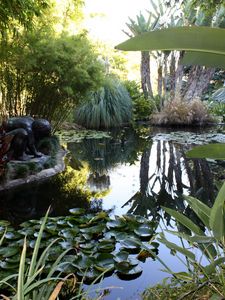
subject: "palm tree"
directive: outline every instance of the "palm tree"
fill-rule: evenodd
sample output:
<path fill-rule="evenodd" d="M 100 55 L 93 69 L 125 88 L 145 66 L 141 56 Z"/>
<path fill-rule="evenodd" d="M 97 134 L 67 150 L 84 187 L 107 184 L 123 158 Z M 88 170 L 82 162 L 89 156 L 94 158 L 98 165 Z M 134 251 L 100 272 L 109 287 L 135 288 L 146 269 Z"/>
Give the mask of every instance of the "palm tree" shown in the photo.
<path fill-rule="evenodd" d="M 125 23 L 129 29 L 131 33 L 129 33 L 124 30 L 122 31 L 130 37 L 137 36 L 142 34 L 146 32 L 149 32 L 153 30 L 157 27 L 157 24 L 159 19 L 159 15 L 156 15 L 152 13 L 149 13 L 147 21 L 141 12 L 140 13 L 140 14 L 136 16 L 136 21 L 130 18 L 129 19 L 129 23 Z M 141 78 L 141 85 L 145 98 L 152 97 L 153 97 L 153 94 L 151 82 L 150 58 L 150 52 L 148 51 L 141 51 L 141 64 L 140 68 Z"/>

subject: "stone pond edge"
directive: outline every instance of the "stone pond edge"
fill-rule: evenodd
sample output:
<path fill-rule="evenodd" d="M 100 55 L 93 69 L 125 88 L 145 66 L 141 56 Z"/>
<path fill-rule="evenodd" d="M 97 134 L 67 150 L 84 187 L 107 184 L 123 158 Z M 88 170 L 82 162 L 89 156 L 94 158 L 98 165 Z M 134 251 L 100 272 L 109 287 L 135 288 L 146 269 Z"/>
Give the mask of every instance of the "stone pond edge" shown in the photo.
<path fill-rule="evenodd" d="M 30 175 L 24 178 L 12 179 L 14 180 L 7 181 L 0 184 L 0 191 L 8 190 L 13 188 L 38 181 L 39 182 L 47 179 L 65 170 L 65 164 L 64 159 L 67 153 L 68 153 L 65 149 L 60 149 L 56 155 L 56 159 L 57 163 L 54 167 L 46 169 L 45 169 L 35 174 Z"/>

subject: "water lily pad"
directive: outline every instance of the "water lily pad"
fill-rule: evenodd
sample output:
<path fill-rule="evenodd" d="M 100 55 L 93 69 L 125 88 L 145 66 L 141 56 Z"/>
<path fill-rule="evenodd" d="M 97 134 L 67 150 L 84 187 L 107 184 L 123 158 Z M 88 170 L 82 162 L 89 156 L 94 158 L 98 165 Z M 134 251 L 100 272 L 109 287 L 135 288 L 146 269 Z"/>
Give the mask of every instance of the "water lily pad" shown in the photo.
<path fill-rule="evenodd" d="M 72 241 L 61 241 L 57 244 L 59 244 L 63 250 L 69 249 L 73 247 L 73 245 Z"/>
<path fill-rule="evenodd" d="M 20 233 L 22 235 L 27 236 L 35 234 L 34 233 L 34 229 L 31 227 L 24 227 L 23 229 L 19 230 L 18 229 L 18 233 Z"/>
<path fill-rule="evenodd" d="M 119 219 L 115 220 L 111 220 L 106 223 L 107 228 L 112 229 L 112 228 L 115 229 L 120 229 L 126 227 L 126 223 L 123 221 Z"/>
<path fill-rule="evenodd" d="M 96 243 L 93 242 L 89 243 L 79 244 L 79 248 L 81 248 L 83 250 L 92 250 L 96 245 Z"/>
<path fill-rule="evenodd" d="M 15 240 L 21 238 L 21 235 L 18 233 L 14 231 L 15 232 L 6 232 L 5 236 L 3 236 L 7 239 L 11 240 Z"/>
<path fill-rule="evenodd" d="M 20 248 L 18 247 L 12 246 L 8 246 L 10 247 L 1 247 L 0 250 L 0 256 L 4 257 L 5 258 L 14 256 L 14 255 L 19 253 L 20 252 Z"/>
<path fill-rule="evenodd" d="M 118 271 L 117 272 L 118 277 L 125 280 L 130 280 L 128 279 L 132 280 L 135 279 L 140 276 L 143 270 L 142 269 L 139 265 L 137 266 L 136 266 L 128 270 Z"/>
<path fill-rule="evenodd" d="M 83 279 L 86 284 L 90 284 L 99 277 L 99 282 L 101 279 L 101 274 L 102 272 L 97 270 L 96 268 L 93 268 L 89 270 L 82 270 L 82 269 L 77 271 L 76 274 L 77 275 L 83 278 Z"/>
<path fill-rule="evenodd" d="M 61 230 L 58 235 L 64 237 L 66 239 L 74 239 L 77 235 L 79 231 L 79 229 L 77 228 L 68 228 Z"/>
<path fill-rule="evenodd" d="M 126 261 L 128 258 L 130 254 L 128 254 L 130 253 L 125 251 L 121 251 L 117 253 L 114 257 L 115 262 L 120 263 L 118 262 Z"/>
<path fill-rule="evenodd" d="M 46 225 L 46 231 L 52 234 L 58 234 L 58 228 L 56 223 L 49 223 L 47 224 Z"/>
<path fill-rule="evenodd" d="M 0 267 L 3 269 L 9 269 L 7 270 L 12 269 L 18 269 L 18 264 L 6 262 L 7 261 L 1 261 L 0 263 Z"/>
<path fill-rule="evenodd" d="M 114 256 L 112 254 L 108 253 L 100 253 L 95 256 L 96 260 L 95 266 L 98 270 L 103 272 L 104 271 L 107 269 L 111 269 L 114 268 Z"/>
<path fill-rule="evenodd" d="M 152 229 L 144 225 L 141 226 L 133 231 L 136 233 L 140 238 L 150 238 L 153 234 Z"/>
<path fill-rule="evenodd" d="M 86 270 L 92 266 L 94 262 L 95 259 L 92 257 L 86 256 L 83 254 L 82 254 L 78 256 L 77 257 L 74 262 L 73 261 L 74 266 L 78 268 L 78 270 L 83 269 L 81 270 Z"/>
<path fill-rule="evenodd" d="M 100 222 L 98 221 L 102 220 L 108 219 L 108 214 L 106 212 L 102 211 L 98 213 L 92 217 L 88 223 L 90 224 L 93 223 Z"/>
<path fill-rule="evenodd" d="M 57 222 L 58 225 L 64 225 L 68 222 L 64 219 L 66 218 L 62 219 L 58 219 Z"/>
<path fill-rule="evenodd" d="M 104 235 L 104 237 L 107 239 L 115 238 L 115 240 L 120 241 L 124 240 L 125 239 L 130 237 L 130 234 L 126 233 L 127 232 L 122 232 L 114 230 L 111 230 L 107 232 Z"/>
<path fill-rule="evenodd" d="M 85 228 L 81 228 L 80 230 L 82 233 L 93 234 L 98 234 L 103 232 L 105 228 L 104 224 L 100 224 L 100 225 L 93 226 Z"/>
<path fill-rule="evenodd" d="M 115 241 L 112 239 L 108 240 L 104 240 L 100 241 L 97 247 L 98 249 L 98 251 L 103 252 L 112 252 L 115 248 Z"/>
<path fill-rule="evenodd" d="M 9 257 L 8 257 L 4 260 L 9 263 L 14 264 L 18 263 L 19 265 L 20 259 L 20 255 L 16 254 L 18 255 L 16 255 Z"/>
<path fill-rule="evenodd" d="M 45 231 L 42 233 L 42 239 L 46 239 L 50 237 L 50 234 Z M 34 235 L 35 238 L 37 238 L 39 234 L 39 232 L 35 232 Z"/>
<path fill-rule="evenodd" d="M 127 258 L 118 262 L 116 262 L 115 266 L 116 270 L 122 274 L 129 274 L 130 271 L 131 273 L 131 270 L 137 267 L 139 263 L 137 259 L 127 257 Z M 124 259 L 126 256 L 127 255 L 124 255 Z M 135 273 L 134 271 L 133 276 Z M 122 259 L 122 256 L 121 257 Z"/>
<path fill-rule="evenodd" d="M 10 222 L 5 220 L 1 220 L 0 222 L 0 226 L 4 228 L 9 226 L 10 224 Z"/>
<path fill-rule="evenodd" d="M 61 245 L 54 245 L 54 247 L 50 248 L 48 252 L 48 260 L 50 261 L 54 261 L 58 258 L 59 254 L 60 253 L 62 252 L 62 248 Z"/>
<path fill-rule="evenodd" d="M 86 241 L 90 241 L 92 239 L 93 235 L 94 234 L 84 233 L 83 232 L 82 236 Z"/>
<path fill-rule="evenodd" d="M 69 212 L 74 215 L 80 215 L 84 214 L 85 210 L 82 208 L 72 208 L 74 209 L 70 209 Z"/>
<path fill-rule="evenodd" d="M 125 239 L 124 241 L 120 241 L 121 246 L 126 249 L 129 250 L 136 250 L 140 249 L 141 243 L 140 241 L 136 239 L 131 239 L 131 238 L 129 239 Z"/>

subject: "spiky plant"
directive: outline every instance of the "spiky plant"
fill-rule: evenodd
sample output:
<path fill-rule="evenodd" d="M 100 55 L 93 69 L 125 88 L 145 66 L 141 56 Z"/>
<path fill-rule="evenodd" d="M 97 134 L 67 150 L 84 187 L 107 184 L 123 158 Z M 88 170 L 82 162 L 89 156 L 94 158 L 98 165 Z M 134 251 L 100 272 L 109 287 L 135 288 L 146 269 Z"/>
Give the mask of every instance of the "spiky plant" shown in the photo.
<path fill-rule="evenodd" d="M 77 109 L 75 113 L 75 122 L 87 128 L 97 129 L 104 128 L 109 128 L 116 127 L 120 126 L 125 123 L 129 123 L 131 119 L 131 113 L 132 109 L 130 97 L 125 87 L 121 84 L 119 80 L 113 77 L 108 76 L 105 81 L 104 85 L 96 92 L 91 94 L 89 101 L 88 101 Z"/>

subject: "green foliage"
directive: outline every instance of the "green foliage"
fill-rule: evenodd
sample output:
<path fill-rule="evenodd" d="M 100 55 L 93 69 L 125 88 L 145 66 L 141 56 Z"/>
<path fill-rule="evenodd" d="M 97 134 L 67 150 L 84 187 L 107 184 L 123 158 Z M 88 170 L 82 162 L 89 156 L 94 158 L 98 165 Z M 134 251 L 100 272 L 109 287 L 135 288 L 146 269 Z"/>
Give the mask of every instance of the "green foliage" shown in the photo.
<path fill-rule="evenodd" d="M 225 112 L 225 103 L 219 103 L 214 101 L 210 101 L 207 105 L 210 113 L 213 115 L 220 117 L 222 117 L 222 121 L 224 122 Z"/>
<path fill-rule="evenodd" d="M 187 50 L 187 56 L 185 55 L 182 63 L 190 65 L 193 64 L 198 64 L 212 67 L 211 66 L 223 68 L 225 67 L 225 43 L 225 29 L 200 26 L 190 26 L 186 27 L 180 27 L 163 29 L 145 33 L 134 37 L 116 46 L 117 49 L 128 51 L 143 51 L 166 50 Z"/>
<path fill-rule="evenodd" d="M 150 288 L 145 290 L 142 296 L 142 300 L 157 300 L 161 299 L 166 300 L 173 300 L 182 299 L 186 300 L 201 299 L 210 299 L 210 298 L 213 294 L 213 292 L 207 284 L 202 285 L 201 289 L 197 283 L 193 283 L 185 282 L 181 284 L 183 285 L 178 285 L 176 280 L 172 280 L 170 283 L 164 282 L 162 284 L 158 284 Z M 219 291 L 221 288 L 218 283 L 218 285 L 216 285 L 216 287 Z"/>
<path fill-rule="evenodd" d="M 154 233 L 155 223 L 140 216 L 126 215 L 120 217 L 116 216 L 115 219 L 111 219 L 107 213 L 102 211 L 96 214 L 84 214 L 85 210 L 80 208 L 75 208 L 70 210 L 71 214 L 65 217 L 54 217 L 42 220 L 33 220 L 22 223 L 16 233 L 12 227 L 8 226 L 7 233 L 4 238 L 0 251 L 1 262 L 6 272 L 12 274 L 18 269 L 19 263 L 20 246 L 23 244 L 23 252 L 20 263 L 20 291 L 27 294 L 34 289 L 47 282 L 59 278 L 54 278 L 55 272 L 59 272 L 58 277 L 63 277 L 71 273 L 73 273 L 86 282 L 92 282 L 104 272 L 109 275 L 109 271 L 115 272 L 120 276 L 126 276 L 131 279 L 132 278 L 141 275 L 142 269 L 139 265 L 140 262 L 138 253 L 144 248 L 146 249 L 146 255 L 149 256 L 149 250 L 157 252 L 158 244 L 153 242 L 152 246 L 145 242 L 150 240 Z M 1 276 L 0 287 L 4 286 L 4 272 L 1 272 Z M 4 223 L 1 223 L 1 233 L 4 234 L 5 228 Z M 14 285 L 12 277 L 10 275 L 8 282 Z M 23 243 L 24 236 L 26 236 L 26 243 Z"/>
<path fill-rule="evenodd" d="M 34 18 L 39 16 L 43 14 L 46 9 L 50 5 L 50 1 L 46 0 L 35 0 L 37 1 L 30 0 L 22 1 L 16 0 L 13 0 L 9 1 L 3 1 L 1 2 L 0 13 L 0 31 L 2 32 L 9 28 L 10 29 L 15 29 L 16 31 L 16 22 L 26 27 L 32 27 Z"/>
<path fill-rule="evenodd" d="M 134 120 L 148 120 L 155 108 L 155 104 L 153 99 L 146 99 L 144 96 L 143 92 L 141 92 L 140 85 L 135 81 L 128 80 L 123 82 L 131 98 L 132 102 L 133 112 L 133 116 Z"/>
<path fill-rule="evenodd" d="M 104 82 L 103 87 L 96 92 L 90 94 L 85 103 L 78 108 L 75 113 L 75 122 L 87 128 L 91 128 L 95 129 L 117 127 L 121 126 L 126 123 L 129 123 L 131 119 L 131 100 L 128 93 L 126 89 L 123 85 L 118 79 L 111 77 L 107 77 Z"/>
<path fill-rule="evenodd" d="M 27 252 L 28 248 L 26 235 L 24 238 L 23 247 L 20 257 L 18 255 L 19 248 L 17 246 L 16 251 L 18 259 L 13 261 L 12 254 L 13 256 L 13 252 L 7 254 L 6 256 L 11 259 L 11 263 L 19 262 L 18 272 L 12 275 L 2 279 L 0 282 L 1 288 L 5 285 L 13 288 L 12 295 L 12 299 L 16 300 L 39 299 L 56 299 L 61 289 L 64 282 L 67 278 L 61 278 L 61 274 L 57 270 L 62 262 L 63 257 L 67 254 L 70 249 L 61 252 L 46 274 L 45 265 L 49 255 L 55 245 L 57 240 L 53 240 L 44 250 L 41 244 L 49 210 L 41 223 L 39 231 L 37 233 L 33 251 L 28 264 Z M 56 290 L 55 288 L 56 282 L 60 282 L 61 279 L 61 283 Z M 17 278 L 17 288 L 14 288 L 15 283 L 13 278 Z"/>
<path fill-rule="evenodd" d="M 26 62 L 29 61 L 24 71 L 27 73 L 26 84 L 26 88 L 29 93 L 29 98 L 27 102 L 27 113 L 33 115 L 39 115 L 49 120 L 53 120 L 58 124 L 63 120 L 70 110 L 82 100 L 91 90 L 95 90 L 100 84 L 102 76 L 102 65 L 97 61 L 97 57 L 93 52 L 90 44 L 84 34 L 74 36 L 66 36 L 58 38 L 45 37 L 44 39 L 31 41 L 30 48 L 25 57 Z"/>
<path fill-rule="evenodd" d="M 56 37 L 50 32 L 44 32 L 40 31 L 37 35 L 36 31 L 18 37 L 14 43 L 10 42 L 5 43 L 7 51 L 2 43 L 3 54 L 1 62 L 1 83 L 0 87 L 2 94 L 2 110 L 5 114 L 14 115 L 36 115 L 47 119 L 54 122 L 55 128 L 62 122 L 73 108 L 92 90 L 96 90 L 102 82 L 103 68 L 85 34 L 79 34 L 75 36 L 67 36 L 64 32 L 63 36 Z"/>
<path fill-rule="evenodd" d="M 210 14 L 215 11 L 218 7 L 222 5 L 223 7 L 224 5 L 224 1 L 222 0 L 216 0 L 204 1 L 204 2 L 200 0 L 191 0 L 191 4 L 193 8 L 196 8 L 198 6 L 204 11 L 208 14 Z"/>
<path fill-rule="evenodd" d="M 154 101 L 152 100 L 147 99 L 143 96 L 133 101 L 133 111 L 134 119 L 137 120 L 148 120 L 153 112 L 155 108 Z"/>
<path fill-rule="evenodd" d="M 197 247 L 208 260 L 208 265 L 202 265 L 201 261 L 199 262 L 194 254 L 183 245 L 181 248 L 167 240 L 162 232 L 158 240 L 164 244 L 175 253 L 180 253 L 186 256 L 187 262 L 186 264 L 189 272 L 198 273 L 198 280 L 199 284 L 210 281 L 215 278 L 217 282 L 220 286 L 221 292 L 213 285 L 211 287 L 215 294 L 224 295 L 225 290 L 224 275 L 225 251 L 224 253 L 225 245 L 225 198 L 224 200 L 225 183 L 224 183 L 218 194 L 212 207 L 212 209 L 194 197 L 186 196 L 185 198 L 188 204 L 193 210 L 204 225 L 208 231 L 203 232 L 198 225 L 194 224 L 189 218 L 178 212 L 168 208 L 164 208 L 167 213 L 174 217 L 177 222 L 181 224 L 189 230 L 191 234 L 180 232 L 170 231 L 168 232 L 186 240 L 193 248 L 193 246 Z M 172 275 L 176 278 L 184 280 L 179 273 L 173 273 Z"/>

